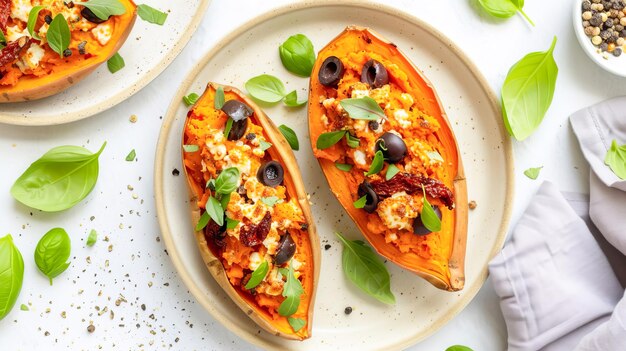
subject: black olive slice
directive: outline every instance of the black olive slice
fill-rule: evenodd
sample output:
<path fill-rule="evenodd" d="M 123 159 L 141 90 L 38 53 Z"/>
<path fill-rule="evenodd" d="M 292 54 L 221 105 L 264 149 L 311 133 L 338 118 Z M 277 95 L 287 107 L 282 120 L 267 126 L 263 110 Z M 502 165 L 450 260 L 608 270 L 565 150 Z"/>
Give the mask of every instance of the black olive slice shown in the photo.
<path fill-rule="evenodd" d="M 366 203 L 363 209 L 369 213 L 373 213 L 377 208 L 379 200 L 378 196 L 371 185 L 368 181 L 363 181 L 358 188 L 358 198 L 366 196 Z"/>
<path fill-rule="evenodd" d="M 343 76 L 344 71 L 344 67 L 340 59 L 335 56 L 330 56 L 326 58 L 322 64 L 318 74 L 318 78 L 321 84 L 325 86 L 332 87 L 336 88 Z"/>
<path fill-rule="evenodd" d="M 248 106 L 240 101 L 234 100 L 229 100 L 224 103 L 221 110 L 225 113 L 236 122 L 243 120 L 247 118 L 253 114 L 253 110 Z"/>
<path fill-rule="evenodd" d="M 271 160 L 265 163 L 260 167 L 257 173 L 257 179 L 263 184 L 267 186 L 274 187 L 281 184 L 284 178 L 284 171 L 282 166 L 279 162 Z"/>
<path fill-rule="evenodd" d="M 296 245 L 288 231 L 281 239 L 275 258 L 275 264 L 281 265 L 289 261 L 294 255 L 296 251 Z"/>
<path fill-rule="evenodd" d="M 426 228 L 423 223 L 421 219 L 421 215 L 416 218 L 415 219 L 413 225 L 413 233 L 421 236 L 426 235 L 431 233 L 431 231 Z M 433 206 L 434 211 L 441 221 L 442 215 L 442 214 L 438 206 Z"/>
<path fill-rule="evenodd" d="M 237 140 L 238 140 L 243 137 L 247 129 L 248 122 L 248 118 L 238 121 L 233 121 L 230 132 L 229 133 L 227 139 L 232 141 Z"/>
<path fill-rule="evenodd" d="M 380 138 L 376 140 L 376 151 L 381 151 L 386 161 L 390 163 L 396 163 L 402 160 L 406 155 L 407 151 L 407 147 L 402 138 L 395 134 L 394 133 L 386 132 Z"/>
<path fill-rule="evenodd" d="M 389 83 L 388 73 L 384 65 L 377 61 L 372 59 L 370 59 L 364 66 L 362 70 L 361 77 L 361 82 L 365 83 L 375 88 L 379 88 Z"/>
<path fill-rule="evenodd" d="M 88 21 L 93 23 L 98 24 L 102 23 L 108 20 L 104 20 L 96 16 L 93 12 L 93 11 L 86 7 L 84 7 L 81 11 L 81 15 Z"/>

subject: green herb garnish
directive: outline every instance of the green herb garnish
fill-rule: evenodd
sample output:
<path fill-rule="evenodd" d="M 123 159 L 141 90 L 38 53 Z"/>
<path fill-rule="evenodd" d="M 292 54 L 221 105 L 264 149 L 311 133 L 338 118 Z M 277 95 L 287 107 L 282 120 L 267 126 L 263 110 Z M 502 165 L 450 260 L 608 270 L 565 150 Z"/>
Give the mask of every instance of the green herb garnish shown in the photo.
<path fill-rule="evenodd" d="M 466 346 L 460 345 L 455 345 L 447 348 L 446 351 L 473 351 L 472 349 Z"/>
<path fill-rule="evenodd" d="M 245 289 L 250 290 L 254 288 L 260 284 L 266 276 L 269 270 L 269 265 L 267 261 L 263 261 L 253 272 L 249 280 L 245 285 Z"/>
<path fill-rule="evenodd" d="M 399 170 L 395 164 L 390 164 L 387 169 L 385 177 L 386 180 L 389 180 L 393 178 L 399 171 Z"/>
<path fill-rule="evenodd" d="M 224 90 L 222 86 L 219 86 L 216 90 L 215 96 L 214 99 L 214 106 L 216 110 L 220 110 L 223 106 L 225 103 L 225 95 Z"/>
<path fill-rule="evenodd" d="M 0 238 L 0 272 L 3 272 L 0 276 L 0 320 L 7 316 L 15 304 L 19 295 L 23 283 L 24 265 L 22 255 L 14 243 L 10 234 Z"/>
<path fill-rule="evenodd" d="M 287 126 L 283 124 L 278 127 L 279 130 L 285 138 L 289 144 L 292 149 L 293 150 L 298 151 L 299 149 L 299 142 L 298 138 L 296 134 L 292 129 Z"/>
<path fill-rule="evenodd" d="M 185 152 L 189 152 L 190 153 L 199 151 L 199 146 L 194 144 L 190 144 L 192 145 L 183 145 L 183 148 Z"/>
<path fill-rule="evenodd" d="M 111 73 L 115 73 L 124 68 L 125 66 L 125 62 L 122 56 L 118 53 L 115 53 L 107 62 L 107 66 L 109 70 Z"/>
<path fill-rule="evenodd" d="M 441 219 L 438 217 L 430 203 L 428 202 L 426 192 L 423 185 L 422 186 L 423 195 L 422 202 L 423 202 L 422 211 L 420 215 L 421 220 L 423 224 L 429 231 L 433 232 L 437 232 L 441 230 Z"/>
<path fill-rule="evenodd" d="M 228 138 L 229 135 L 231 130 L 232 130 L 232 126 L 234 122 L 233 118 L 227 117 L 227 120 L 224 131 L 224 136 Z"/>
<path fill-rule="evenodd" d="M 348 164 L 344 164 L 335 162 L 335 166 L 342 171 L 347 172 L 349 172 L 353 167 L 353 165 Z"/>
<path fill-rule="evenodd" d="M 189 107 L 195 104 L 199 98 L 199 95 L 195 93 L 191 93 L 188 95 L 183 97 L 183 102 L 184 100 L 185 105 Z"/>
<path fill-rule="evenodd" d="M 264 151 L 272 147 L 273 146 L 272 143 L 267 142 L 267 141 L 262 140 L 258 143 L 260 143 L 260 149 Z"/>
<path fill-rule="evenodd" d="M 316 144 L 316 148 L 321 150 L 326 149 L 331 147 L 340 141 L 344 137 L 347 132 L 345 130 L 336 131 L 323 133 L 318 137 Z"/>
<path fill-rule="evenodd" d="M 271 197 L 262 197 L 261 200 L 263 203 L 270 207 L 272 207 L 276 205 L 277 203 L 283 201 L 278 198 L 279 197 L 273 196 L 269 196 Z"/>
<path fill-rule="evenodd" d="M 210 218 L 211 218 L 208 212 L 206 210 L 201 216 L 197 224 L 196 223 L 195 231 L 200 231 L 204 229 L 209 222 Z"/>
<path fill-rule="evenodd" d="M 294 331 L 294 332 L 298 332 L 300 330 L 306 325 L 306 321 L 302 319 L 298 318 L 296 318 L 288 317 L 288 322 Z"/>
<path fill-rule="evenodd" d="M 89 234 L 87 240 L 86 245 L 91 247 L 92 246 L 96 243 L 97 239 L 97 234 L 96 230 L 92 229 Z"/>
<path fill-rule="evenodd" d="M 367 196 L 365 195 L 361 197 L 356 201 L 353 204 L 355 208 L 360 209 L 364 208 L 367 202 Z"/>
<path fill-rule="evenodd" d="M 303 77 L 310 77 L 315 62 L 316 54 L 312 43 L 304 34 L 297 34 L 288 38 L 279 48 L 279 54 L 284 67 L 290 72 Z"/>
<path fill-rule="evenodd" d="M 68 268 L 70 264 L 67 260 L 69 259 L 71 251 L 71 241 L 66 231 L 61 228 L 53 228 L 44 235 L 40 240 L 37 245 L 34 256 L 36 265 L 42 273 L 48 277 L 51 285 L 53 279 L 62 273 Z"/>
<path fill-rule="evenodd" d="M 291 107 L 299 107 L 304 106 L 307 102 L 307 100 L 301 101 L 297 101 L 297 93 L 296 89 L 285 96 L 283 101 L 286 106 Z"/>
<path fill-rule="evenodd" d="M 67 22 L 65 18 L 62 14 L 57 14 L 52 21 L 49 26 L 48 30 L 46 34 L 46 38 L 48 42 L 49 47 L 54 51 L 59 54 L 62 59 L 65 50 L 69 47 L 71 40 L 71 33 Z"/>
<path fill-rule="evenodd" d="M 369 169 L 365 174 L 367 176 L 373 175 L 379 173 L 382 169 L 384 165 L 384 157 L 382 151 L 381 152 L 380 150 L 376 152 Z"/>
<path fill-rule="evenodd" d="M 20 309 L 23 311 L 29 311 L 29 307 L 27 305 L 23 304 L 21 304 Z"/>
<path fill-rule="evenodd" d="M 104 20 L 108 20 L 109 17 L 115 15 L 121 15 L 126 13 L 126 9 L 124 5 L 118 0 L 90 0 L 79 4 L 90 9 L 99 19 Z"/>
<path fill-rule="evenodd" d="M 277 78 L 270 75 L 265 74 L 252 78 L 245 83 L 245 88 L 252 97 L 260 101 L 268 103 L 276 103 L 281 101 L 285 97 L 286 93 L 283 83 Z"/>
<path fill-rule="evenodd" d="M 282 296 L 285 298 L 279 307 L 278 310 L 279 315 L 287 317 L 293 315 L 297 310 L 299 306 L 300 302 L 300 297 L 304 292 L 303 288 L 300 281 L 295 277 L 294 273 L 294 269 L 290 261 L 288 269 L 287 280 L 283 288 Z"/>
<path fill-rule="evenodd" d="M 478 2 L 486 12 L 492 16 L 499 18 L 510 18 L 518 12 L 534 27 L 534 22 L 527 16 L 523 10 L 524 0 L 478 0 Z"/>
<path fill-rule="evenodd" d="M 136 153 L 135 149 L 132 149 L 126 157 L 125 160 L 129 162 L 130 162 L 134 161 L 136 157 Z"/>
<path fill-rule="evenodd" d="M 214 222 L 220 226 L 222 226 L 224 222 L 224 210 L 220 202 L 214 197 L 210 196 L 207 202 L 206 207 L 206 212 Z"/>
<path fill-rule="evenodd" d="M 227 195 L 231 193 L 237 189 L 239 181 L 240 174 L 239 170 L 235 167 L 230 167 L 221 171 L 215 182 L 215 189 L 216 193 L 220 194 Z"/>
<path fill-rule="evenodd" d="M 233 229 L 237 227 L 237 225 L 241 222 L 238 220 L 232 219 L 227 217 L 226 220 L 226 228 L 229 229 Z"/>
<path fill-rule="evenodd" d="M 360 145 L 360 139 L 357 137 L 353 136 L 349 133 L 346 132 L 346 136 L 345 134 L 347 145 L 351 148 L 358 148 Z"/>
<path fill-rule="evenodd" d="M 542 167 L 530 168 L 524 171 L 524 175 L 533 180 L 537 179 L 543 166 Z"/>
<path fill-rule="evenodd" d="M 30 34 L 34 39 L 41 40 L 41 38 L 35 30 L 35 25 L 36 25 L 39 13 L 44 7 L 42 6 L 34 6 L 31 10 L 29 14 L 27 25 L 27 29 Z"/>
<path fill-rule="evenodd" d="M 370 97 L 365 96 L 361 98 L 350 98 L 341 100 L 340 104 L 352 119 L 373 120 L 385 119 L 386 117 L 383 111 L 375 100 Z"/>
<path fill-rule="evenodd" d="M 612 171 L 622 180 L 626 179 L 626 145 L 618 145 L 617 141 L 613 139 L 610 149 L 608 150 L 604 160 L 605 164 L 609 166 Z"/>
<path fill-rule="evenodd" d="M 150 6 L 143 4 L 139 4 L 137 7 L 137 15 L 143 20 L 153 24 L 162 25 L 164 24 L 168 16 L 168 14 L 158 10 Z"/>

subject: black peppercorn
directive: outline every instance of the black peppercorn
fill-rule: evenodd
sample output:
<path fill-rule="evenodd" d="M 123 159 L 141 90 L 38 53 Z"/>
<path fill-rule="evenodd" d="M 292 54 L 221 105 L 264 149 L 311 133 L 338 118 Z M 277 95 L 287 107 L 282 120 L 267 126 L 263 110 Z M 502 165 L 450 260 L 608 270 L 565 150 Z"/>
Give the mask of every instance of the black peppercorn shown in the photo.
<path fill-rule="evenodd" d="M 64 57 L 68 57 L 72 55 L 72 51 L 69 49 L 67 49 L 63 51 L 63 55 Z"/>
<path fill-rule="evenodd" d="M 344 313 L 347 315 L 351 314 L 353 309 L 351 309 L 353 308 L 349 306 L 345 308 Z"/>

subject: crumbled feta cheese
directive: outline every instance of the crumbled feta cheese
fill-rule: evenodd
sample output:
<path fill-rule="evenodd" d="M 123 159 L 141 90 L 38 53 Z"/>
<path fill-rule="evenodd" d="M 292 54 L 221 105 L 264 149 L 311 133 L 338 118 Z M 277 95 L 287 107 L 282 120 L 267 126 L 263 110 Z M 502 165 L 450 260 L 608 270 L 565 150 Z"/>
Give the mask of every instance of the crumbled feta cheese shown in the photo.
<path fill-rule="evenodd" d="M 26 52 L 22 59 L 28 68 L 33 69 L 39 66 L 39 63 L 44 56 L 45 51 L 42 47 L 35 43 L 32 43 L 29 48 Z"/>
<path fill-rule="evenodd" d="M 29 14 L 33 7 L 30 0 L 13 0 L 11 3 L 11 18 L 21 20 L 19 21 L 28 22 Z"/>
<path fill-rule="evenodd" d="M 335 103 L 335 99 L 333 98 L 330 98 L 323 100 L 322 105 L 327 109 L 331 109 L 333 106 L 334 101 Z"/>
<path fill-rule="evenodd" d="M 18 26 L 8 26 L 6 29 L 6 38 L 7 42 L 11 42 L 16 41 L 20 38 L 24 36 L 28 37 L 32 37 L 31 36 L 26 28 L 25 27 L 22 31 Z"/>
<path fill-rule="evenodd" d="M 298 270 L 302 267 L 303 263 L 299 261 L 294 257 L 291 261 L 291 264 L 294 270 Z"/>
<path fill-rule="evenodd" d="M 414 102 L 414 100 L 412 96 L 410 94 L 406 93 L 402 93 L 400 96 L 400 100 L 404 108 L 408 108 L 412 106 Z"/>
<path fill-rule="evenodd" d="M 325 126 L 329 126 L 329 121 L 327 116 L 325 115 L 327 114 L 323 114 L 321 117 L 321 119 L 322 121 Z"/>
<path fill-rule="evenodd" d="M 405 109 L 399 109 L 394 112 L 394 117 L 395 119 L 402 128 L 409 128 L 412 124 L 409 118 L 409 116 Z"/>
<path fill-rule="evenodd" d="M 356 90 L 352 90 L 351 94 L 351 98 L 360 98 L 364 97 L 369 96 L 369 90 L 360 90 L 354 89 Z"/>
<path fill-rule="evenodd" d="M 356 164 L 361 165 L 365 165 L 366 163 L 366 156 L 364 152 L 360 150 L 355 150 L 353 154 L 353 158 Z"/>
<path fill-rule="evenodd" d="M 101 23 L 91 30 L 91 32 L 101 45 L 106 45 L 110 40 L 112 36 L 112 29 L 111 24 L 107 23 Z"/>
<path fill-rule="evenodd" d="M 413 197 L 402 191 L 395 194 L 379 203 L 377 210 L 377 212 L 383 223 L 386 226 L 391 229 L 397 229 L 412 230 L 412 220 L 418 216 L 419 212 L 417 211 Z"/>
<path fill-rule="evenodd" d="M 261 256 L 258 252 L 254 252 L 250 254 L 249 259 L 249 266 L 248 268 L 253 271 L 257 269 L 263 261 Z"/>

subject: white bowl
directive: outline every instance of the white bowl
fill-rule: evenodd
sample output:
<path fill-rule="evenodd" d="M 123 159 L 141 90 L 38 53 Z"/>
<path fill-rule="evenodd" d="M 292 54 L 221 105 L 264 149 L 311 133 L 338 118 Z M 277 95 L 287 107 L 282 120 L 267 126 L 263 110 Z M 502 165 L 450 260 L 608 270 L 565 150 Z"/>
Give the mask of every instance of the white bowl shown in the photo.
<path fill-rule="evenodd" d="M 608 58 L 604 58 L 603 53 L 598 53 L 598 48 L 592 44 L 591 39 L 584 33 L 584 29 L 582 23 L 582 11 L 581 9 L 583 0 L 577 0 L 572 2 L 573 4 L 573 25 L 576 36 L 584 52 L 598 65 L 607 71 L 619 76 L 626 77 L 626 51 L 622 53 L 622 55 L 618 57 L 614 57 L 611 53 L 607 53 Z"/>

